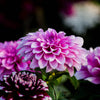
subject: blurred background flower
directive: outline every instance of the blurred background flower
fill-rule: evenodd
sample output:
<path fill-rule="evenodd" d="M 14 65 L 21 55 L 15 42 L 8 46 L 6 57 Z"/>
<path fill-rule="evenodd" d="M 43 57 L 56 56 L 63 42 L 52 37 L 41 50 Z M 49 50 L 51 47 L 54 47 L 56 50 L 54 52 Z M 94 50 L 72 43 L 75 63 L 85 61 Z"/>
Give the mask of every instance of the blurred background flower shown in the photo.
<path fill-rule="evenodd" d="M 73 31 L 77 34 L 86 34 L 87 30 L 87 29 L 95 27 L 96 24 L 100 23 L 100 7 L 99 5 L 92 2 L 81 2 L 73 4 L 72 8 L 73 12 L 72 10 L 71 15 L 69 13 L 68 16 L 63 14 L 62 16 L 63 22 L 65 25 L 72 28 L 72 32 Z"/>
<path fill-rule="evenodd" d="M 75 75 L 78 80 L 83 79 L 87 80 L 95 84 L 100 84 L 100 47 L 96 47 L 94 50 L 91 48 L 87 57 L 87 62 L 88 62 L 86 66 L 82 66 L 80 71 L 76 72 L 76 74 Z"/>
<path fill-rule="evenodd" d="M 17 54 L 19 50 L 17 50 L 18 43 L 17 42 L 19 41 L 11 41 L 9 42 L 5 41 L 4 43 L 0 43 L 0 79 L 1 79 L 3 75 L 7 74 L 11 74 L 11 72 L 16 71 L 17 72 L 23 70 L 29 70 L 29 67 L 30 61 L 26 62 L 23 62 L 23 58 L 20 58 L 20 55 L 17 55 Z"/>

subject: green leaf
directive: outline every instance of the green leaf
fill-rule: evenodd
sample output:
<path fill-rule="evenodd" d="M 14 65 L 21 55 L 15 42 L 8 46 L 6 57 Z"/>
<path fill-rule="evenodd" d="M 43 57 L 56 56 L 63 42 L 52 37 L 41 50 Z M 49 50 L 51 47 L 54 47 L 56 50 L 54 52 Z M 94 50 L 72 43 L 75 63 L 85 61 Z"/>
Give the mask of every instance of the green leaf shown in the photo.
<path fill-rule="evenodd" d="M 58 100 L 57 97 L 56 91 L 54 85 L 50 84 L 52 85 L 49 85 L 49 93 L 48 91 L 49 96 L 53 99 L 51 100 Z"/>
<path fill-rule="evenodd" d="M 74 75 L 73 77 L 69 77 L 70 80 L 75 89 L 77 89 L 79 86 L 79 82 L 75 77 Z"/>

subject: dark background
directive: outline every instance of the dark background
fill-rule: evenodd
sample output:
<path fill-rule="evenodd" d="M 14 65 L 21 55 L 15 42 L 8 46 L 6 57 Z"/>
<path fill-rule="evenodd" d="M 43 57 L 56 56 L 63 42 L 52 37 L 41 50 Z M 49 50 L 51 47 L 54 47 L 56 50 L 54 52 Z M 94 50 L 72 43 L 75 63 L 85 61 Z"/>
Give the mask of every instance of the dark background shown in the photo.
<path fill-rule="evenodd" d="M 70 9 L 69 6 L 69 1 L 73 4 L 73 3 L 77 3 L 79 1 L 87 1 L 87 0 L 0 0 L 0 34 L 0 42 L 15 40 L 16 40 L 23 36 L 29 32 L 32 31 L 36 31 L 40 28 L 42 28 L 45 30 L 47 30 L 48 27 L 56 29 L 58 31 L 64 31 L 69 35 L 75 34 L 76 35 L 71 29 L 64 25 L 62 21 L 60 16 L 59 15 L 60 10 L 65 7 L 66 10 L 67 8 L 67 14 Z M 99 46 L 100 44 L 99 34 L 100 32 L 100 26 L 98 23 L 96 26 L 88 30 L 87 31 L 85 37 L 84 35 L 80 35 L 84 38 L 84 47 L 86 48 Z M 95 2 L 99 3 L 99 0 L 94 0 Z M 64 2 L 68 2 L 68 4 L 66 5 L 64 5 Z"/>

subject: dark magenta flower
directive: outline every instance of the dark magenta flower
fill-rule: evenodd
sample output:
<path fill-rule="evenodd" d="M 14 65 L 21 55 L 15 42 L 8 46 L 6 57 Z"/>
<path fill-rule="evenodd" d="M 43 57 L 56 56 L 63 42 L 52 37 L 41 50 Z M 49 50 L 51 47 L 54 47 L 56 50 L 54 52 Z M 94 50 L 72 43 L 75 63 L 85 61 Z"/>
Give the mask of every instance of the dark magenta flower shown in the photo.
<path fill-rule="evenodd" d="M 87 65 L 86 66 L 82 66 L 80 71 L 76 72 L 76 74 L 75 75 L 78 80 L 83 79 L 87 80 L 95 84 L 100 84 L 100 47 L 96 47 L 94 50 L 91 48 L 87 57 Z"/>
<path fill-rule="evenodd" d="M 46 82 L 41 79 L 39 79 L 37 74 L 33 72 L 27 71 L 22 71 L 18 72 L 12 72 L 12 74 L 10 75 L 4 75 L 3 79 L 4 80 L 0 81 L 0 95 L 3 100 L 52 100 L 50 96 L 47 94 L 48 88 L 47 84 L 46 83 Z"/>
<path fill-rule="evenodd" d="M 26 62 L 23 62 L 23 58 L 20 58 L 20 55 L 17 55 L 17 54 L 19 50 L 17 50 L 18 43 L 17 42 L 19 41 L 13 41 L 15 42 L 11 41 L 9 42 L 0 43 L 0 77 L 1 79 L 2 75 L 6 74 L 10 73 L 9 74 L 13 71 L 15 71 L 28 70 L 29 68 L 30 61 Z"/>
<path fill-rule="evenodd" d="M 65 36 L 66 33 L 62 32 L 62 31 L 58 33 L 57 34 L 56 30 L 52 29 L 49 28 L 48 30 L 44 32 L 42 29 L 39 29 L 39 31 L 32 33 L 26 34 L 28 35 L 20 39 L 23 39 L 21 40 L 19 45 L 18 48 L 20 48 L 20 51 L 17 53 L 21 55 L 22 58 L 24 55 L 24 59 L 25 61 L 32 60 L 31 65 L 30 63 L 30 68 L 34 69 L 38 67 L 40 67 L 40 69 L 42 69 L 46 67 L 46 72 L 49 72 L 55 69 L 59 71 L 65 71 L 67 68 L 71 77 L 74 73 L 74 67 L 78 70 L 80 70 L 81 66 L 81 64 L 85 64 L 85 62 L 86 50 L 82 48 L 83 43 L 83 39 L 80 37 L 75 37 L 74 35 L 70 36 Z"/>

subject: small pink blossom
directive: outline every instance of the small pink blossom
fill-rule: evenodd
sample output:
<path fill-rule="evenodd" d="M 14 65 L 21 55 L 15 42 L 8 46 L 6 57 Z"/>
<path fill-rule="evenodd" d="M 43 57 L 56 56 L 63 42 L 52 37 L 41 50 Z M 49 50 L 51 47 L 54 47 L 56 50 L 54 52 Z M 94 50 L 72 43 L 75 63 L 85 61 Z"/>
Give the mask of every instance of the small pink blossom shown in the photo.
<path fill-rule="evenodd" d="M 19 57 L 21 56 L 19 55 L 17 55 L 17 54 L 19 50 L 17 50 L 18 43 L 16 42 L 18 41 L 13 41 L 15 42 L 12 41 L 8 42 L 0 43 L 0 80 L 4 74 L 9 74 L 13 71 L 17 71 L 17 72 L 22 70 L 26 70 L 29 69 L 29 65 L 30 61 L 26 62 L 21 61 L 24 59 Z"/>
<path fill-rule="evenodd" d="M 75 75 L 78 80 L 83 79 L 87 80 L 95 84 L 100 84 L 100 47 L 96 47 L 94 50 L 91 48 L 88 54 L 87 59 L 87 65 L 86 66 L 82 66 L 81 70 L 76 72 Z"/>
<path fill-rule="evenodd" d="M 74 67 L 78 70 L 80 70 L 81 66 L 81 64 L 85 64 L 86 60 L 85 58 L 86 54 L 86 50 L 83 48 L 82 47 L 83 43 L 83 39 L 80 37 L 76 37 L 73 35 L 69 36 L 65 36 L 66 33 L 62 32 L 64 31 L 61 31 L 57 33 L 56 30 L 50 28 L 44 32 L 42 29 L 39 29 L 39 31 L 32 33 L 27 34 L 27 36 L 23 37 L 19 44 L 18 49 L 20 48 L 20 51 L 18 53 L 22 58 L 24 55 L 24 59 L 25 61 L 32 60 L 31 65 L 30 63 L 30 68 L 34 69 L 38 67 L 40 67 L 40 69 L 42 69 L 46 67 L 46 72 L 49 72 L 55 69 L 55 70 L 62 71 L 66 71 L 64 70 L 68 69 L 70 75 L 73 76 L 74 72 Z"/>

